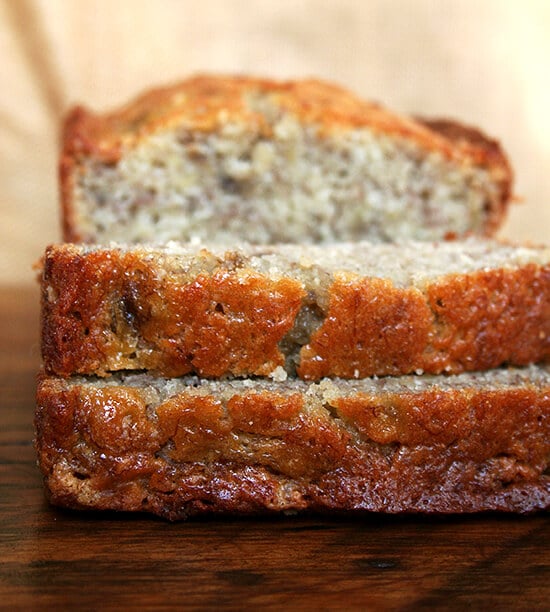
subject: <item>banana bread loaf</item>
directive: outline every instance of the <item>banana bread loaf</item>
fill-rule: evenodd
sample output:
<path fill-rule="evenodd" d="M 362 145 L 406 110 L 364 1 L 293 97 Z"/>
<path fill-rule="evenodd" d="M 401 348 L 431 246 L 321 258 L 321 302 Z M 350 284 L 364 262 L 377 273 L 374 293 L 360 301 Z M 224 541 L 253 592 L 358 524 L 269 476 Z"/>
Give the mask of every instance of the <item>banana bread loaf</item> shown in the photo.
<path fill-rule="evenodd" d="M 474 239 L 461 242 L 388 244 L 352 243 L 327 246 L 310 245 L 246 246 L 226 252 L 223 248 L 171 244 L 157 247 L 90 246 L 66 244 L 48 248 L 44 260 L 42 283 L 42 351 L 46 372 L 64 376 L 75 374 L 105 375 L 118 370 L 147 370 L 161 375 L 178 376 L 193 372 L 205 377 L 259 375 L 281 380 L 297 374 L 306 381 L 330 376 L 349 378 L 422 372 L 432 373 L 482 370 L 508 363 L 524 365 L 550 357 L 550 249 L 520 247 Z"/>
<path fill-rule="evenodd" d="M 476 130 L 450 121 L 418 120 L 399 116 L 333 85 L 317 81 L 278 82 L 252 78 L 200 76 L 169 87 L 148 92 L 117 111 L 100 116 L 78 106 L 66 118 L 60 166 L 64 235 L 66 241 L 107 242 L 187 241 L 195 237 L 227 243 L 245 238 L 252 243 L 422 239 L 432 240 L 472 233 L 490 235 L 499 226 L 511 195 L 512 174 L 508 160 L 498 144 Z"/>
<path fill-rule="evenodd" d="M 524 370 L 507 369 L 453 376 L 416 376 L 355 381 L 329 380 L 311 384 L 297 379 L 280 383 L 264 380 L 205 381 L 197 378 L 163 379 L 141 374 L 115 375 L 107 379 L 42 377 L 37 388 L 36 447 L 48 494 L 54 504 L 71 508 L 151 512 L 173 520 L 204 512 L 318 511 L 361 510 L 394 513 L 461 513 L 481 511 L 531 512 L 550 508 L 550 374 L 548 369 L 532 366 Z"/>

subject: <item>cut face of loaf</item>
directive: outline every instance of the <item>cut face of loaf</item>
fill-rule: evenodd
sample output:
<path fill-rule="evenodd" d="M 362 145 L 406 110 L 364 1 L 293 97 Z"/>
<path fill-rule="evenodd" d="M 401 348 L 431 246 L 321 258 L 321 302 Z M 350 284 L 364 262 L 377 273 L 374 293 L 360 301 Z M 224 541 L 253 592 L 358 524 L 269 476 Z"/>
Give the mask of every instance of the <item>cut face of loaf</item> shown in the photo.
<path fill-rule="evenodd" d="M 333 85 L 316 81 L 276 82 L 258 79 L 202 76 L 164 89 L 152 90 L 114 113 L 97 115 L 78 107 L 66 119 L 60 168 L 65 240 L 79 242 L 141 242 L 200 239 L 228 243 L 244 239 L 253 243 L 295 242 L 300 243 L 368 240 L 437 239 L 470 233 L 491 235 L 500 224 L 511 194 L 512 174 L 507 159 L 497 143 L 475 130 L 447 121 L 418 121 L 400 116 Z"/>
<path fill-rule="evenodd" d="M 116 375 L 108 379 L 87 378 L 42 378 L 37 389 L 36 446 L 48 493 L 52 503 L 70 508 L 151 512 L 172 520 L 203 512 L 322 511 L 366 510 L 379 512 L 454 513 L 484 511 L 528 512 L 550 509 L 550 376 L 548 370 L 532 366 L 525 370 L 505 370 L 445 377 L 418 376 L 355 381 L 325 380 L 318 384 L 295 380 L 278 383 L 262 380 L 208 381 L 192 378 L 167 380 L 144 375 Z"/>
<path fill-rule="evenodd" d="M 64 245 L 50 247 L 45 254 L 42 282 L 42 351 L 46 372 L 60 375 L 85 374 L 105 375 L 118 370 L 148 370 L 167 377 L 196 373 L 204 377 L 266 375 L 282 381 L 289 375 L 315 381 L 327 376 L 349 378 L 422 372 L 431 373 L 485 370 L 506 363 L 522 365 L 545 360 L 550 356 L 550 249 L 515 247 L 488 241 L 469 240 L 464 242 L 388 244 L 355 243 L 323 246 L 282 245 L 270 247 L 245 246 L 229 251 L 216 247 L 166 245 L 162 247 L 112 247 Z"/>

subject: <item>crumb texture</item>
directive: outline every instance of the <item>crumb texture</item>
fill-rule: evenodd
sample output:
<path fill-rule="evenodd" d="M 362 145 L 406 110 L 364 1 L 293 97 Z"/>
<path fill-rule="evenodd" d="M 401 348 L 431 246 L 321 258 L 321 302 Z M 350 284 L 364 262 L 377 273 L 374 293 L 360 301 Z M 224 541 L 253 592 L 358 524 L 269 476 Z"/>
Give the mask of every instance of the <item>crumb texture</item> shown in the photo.
<path fill-rule="evenodd" d="M 282 83 L 262 80 L 203 77 L 190 80 L 172 88 L 150 92 L 120 110 L 100 117 L 78 107 L 67 118 L 61 164 L 65 240 L 94 242 L 209 239 L 228 243 L 245 237 L 252 243 L 297 242 L 320 243 L 364 239 L 374 240 L 435 239 L 472 233 L 491 235 L 501 223 L 511 192 L 512 175 L 508 161 L 498 144 L 477 131 L 448 121 L 415 121 L 358 98 L 343 89 L 317 81 Z"/>

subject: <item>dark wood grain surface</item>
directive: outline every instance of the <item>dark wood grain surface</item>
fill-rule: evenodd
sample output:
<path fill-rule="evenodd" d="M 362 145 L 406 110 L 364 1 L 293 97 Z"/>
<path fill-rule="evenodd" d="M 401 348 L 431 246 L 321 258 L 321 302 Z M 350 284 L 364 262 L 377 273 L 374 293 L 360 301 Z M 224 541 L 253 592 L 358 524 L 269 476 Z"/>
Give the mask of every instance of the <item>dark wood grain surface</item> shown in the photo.
<path fill-rule="evenodd" d="M 38 295 L 35 289 L 3 288 L 0 292 L 0 512 L 0 609 L 203 609 L 420 610 L 424 609 L 523 610 L 550 610 L 550 525 L 546 514 L 526 518 L 491 515 L 437 519 L 366 516 L 349 519 L 342 517 L 298 516 L 273 518 L 213 519 L 172 524 L 144 516 L 66 512 L 49 507 L 45 501 L 32 445 L 35 377 L 39 364 L 38 331 Z"/>

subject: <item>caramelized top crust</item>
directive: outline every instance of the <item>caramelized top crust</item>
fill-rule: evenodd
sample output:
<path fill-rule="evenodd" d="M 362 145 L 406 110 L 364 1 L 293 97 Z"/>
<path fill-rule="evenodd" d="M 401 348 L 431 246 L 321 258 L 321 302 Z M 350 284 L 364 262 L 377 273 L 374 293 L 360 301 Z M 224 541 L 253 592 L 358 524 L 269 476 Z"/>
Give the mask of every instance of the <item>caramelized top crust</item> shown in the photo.
<path fill-rule="evenodd" d="M 67 153 L 93 155 L 113 162 L 119 158 L 122 146 L 131 146 L 147 135 L 178 123 L 195 130 L 213 132 L 228 121 L 256 124 L 269 135 L 270 127 L 263 112 L 262 98 L 266 98 L 276 107 L 293 114 L 303 123 L 318 125 L 322 132 L 367 127 L 412 137 L 450 155 L 453 151 L 442 137 L 432 135 L 429 130 L 412 120 L 394 115 L 376 104 L 363 101 L 345 90 L 334 85 L 315 80 L 277 82 L 271 80 L 245 77 L 205 76 L 194 77 L 174 85 L 150 90 L 118 110 L 102 115 L 95 114 L 80 106 L 70 112 L 66 122 L 64 139 Z"/>
<path fill-rule="evenodd" d="M 322 253 L 320 247 L 280 246 L 227 252 L 180 245 L 161 247 L 80 247 L 76 245 L 51 246 L 46 252 L 42 285 L 42 352 L 47 372 L 68 376 L 76 373 L 106 375 L 113 371 L 144 369 L 171 377 L 194 372 L 204 377 L 235 376 L 283 376 L 296 374 L 305 380 L 318 380 L 327 376 L 358 378 L 401 374 L 419 371 L 434 373 L 485 370 L 506 363 L 524 365 L 550 359 L 550 254 L 544 249 L 515 248 L 483 242 L 396 245 L 344 244 Z"/>
<path fill-rule="evenodd" d="M 550 507 L 549 453 L 550 401 L 548 370 L 533 368 L 525 370 L 506 370 L 456 377 L 413 377 L 355 382 L 331 381 L 308 385 L 295 380 L 277 386 L 261 380 L 209 381 L 192 378 L 171 380 L 145 376 L 115 376 L 113 380 L 40 378 L 37 392 L 36 443 L 40 464 L 52 502 L 66 507 L 150 511 L 170 519 L 184 518 L 196 512 L 246 512 L 262 510 L 364 509 L 388 512 L 464 512 L 495 510 L 526 512 Z"/>
<path fill-rule="evenodd" d="M 516 441 L 531 437 L 531 452 L 537 447 L 536 465 L 541 472 L 548 461 L 549 442 L 545 434 L 550 424 L 550 396 L 547 377 L 539 386 L 528 378 L 516 385 L 475 388 L 475 379 L 454 389 L 452 376 L 447 384 L 428 383 L 421 391 L 409 388 L 397 393 L 384 391 L 366 393 L 338 380 L 305 386 L 286 383 L 277 391 L 256 380 L 241 381 L 241 386 L 215 385 L 201 379 L 187 386 L 182 380 L 176 392 L 164 390 L 166 397 L 159 397 L 159 390 L 147 384 L 146 376 L 130 376 L 123 383 L 116 376 L 113 382 L 99 386 L 93 379 L 64 380 L 40 374 L 37 394 L 38 404 L 55 430 L 53 443 L 59 448 L 69 448 L 81 437 L 97 450 L 115 454 L 151 451 L 158 454 L 163 447 L 174 462 L 212 461 L 241 452 L 242 436 L 263 437 L 265 446 L 262 462 L 272 462 L 282 442 L 295 456 L 293 461 L 271 467 L 292 477 L 299 477 L 311 472 L 311 462 L 319 463 L 319 456 L 336 468 L 351 457 L 347 454 L 351 448 L 365 442 L 387 445 L 399 444 L 406 447 L 446 445 L 467 441 L 472 459 L 480 462 L 499 452 L 511 452 Z M 304 457 L 298 450 L 314 438 L 313 453 Z M 155 385 L 168 387 L 171 381 L 160 379 Z M 516 446 L 515 451 L 524 460 L 529 456 Z M 254 453 L 251 439 L 248 450 Z"/>
<path fill-rule="evenodd" d="M 55 369 L 70 375 L 85 353 L 88 371 L 104 371 L 106 357 L 115 370 L 139 367 L 177 376 L 195 370 L 210 376 L 221 376 L 229 372 L 268 375 L 285 361 L 278 344 L 291 328 L 305 293 L 299 282 L 289 278 L 270 279 L 249 269 L 237 270 L 225 269 L 218 262 L 215 269 L 208 271 L 209 254 L 201 252 L 189 270 L 176 259 L 167 258 L 165 266 L 157 266 L 145 250 L 124 253 L 99 249 L 84 256 L 68 244 L 59 258 L 46 257 L 44 276 L 59 281 L 44 287 L 42 302 L 44 315 L 42 332 L 44 356 L 56 362 Z M 201 263 L 206 267 L 199 272 L 192 269 Z"/>
<path fill-rule="evenodd" d="M 64 131 L 64 153 L 71 156 L 90 155 L 108 162 L 116 162 L 120 157 L 123 147 L 132 147 L 148 135 L 178 124 L 194 130 L 214 132 L 229 121 L 255 125 L 269 137 L 272 129 L 268 120 L 270 114 L 283 111 L 294 115 L 302 124 L 316 125 L 321 134 L 364 128 L 413 140 L 420 146 L 454 158 L 499 168 L 504 174 L 509 173 L 509 166 L 498 144 L 472 128 L 463 127 L 450 121 L 417 120 L 394 113 L 376 103 L 359 98 L 342 87 L 315 79 L 296 81 L 280 81 L 240 76 L 199 75 L 173 85 L 149 90 L 119 109 L 105 114 L 96 114 L 81 106 L 72 109 L 66 119 Z"/>

